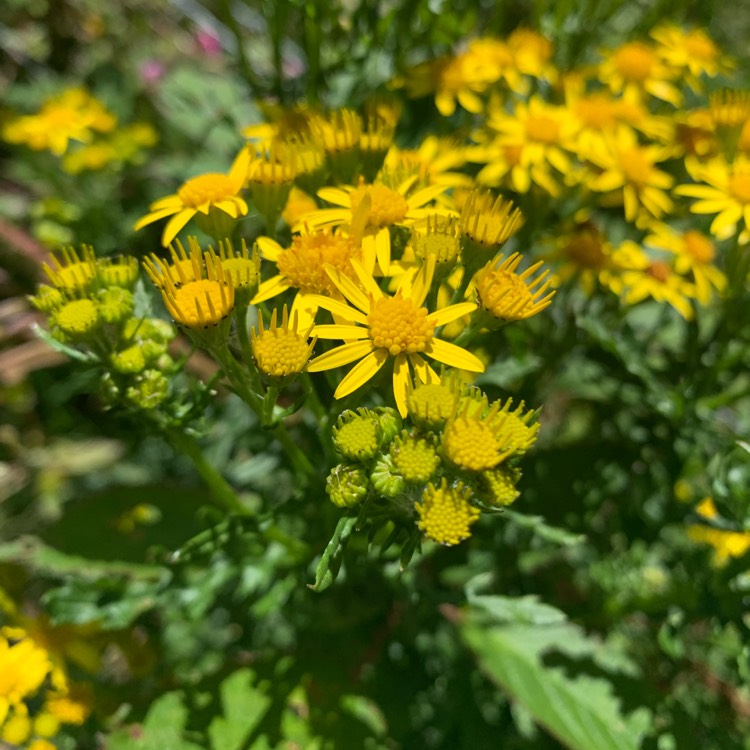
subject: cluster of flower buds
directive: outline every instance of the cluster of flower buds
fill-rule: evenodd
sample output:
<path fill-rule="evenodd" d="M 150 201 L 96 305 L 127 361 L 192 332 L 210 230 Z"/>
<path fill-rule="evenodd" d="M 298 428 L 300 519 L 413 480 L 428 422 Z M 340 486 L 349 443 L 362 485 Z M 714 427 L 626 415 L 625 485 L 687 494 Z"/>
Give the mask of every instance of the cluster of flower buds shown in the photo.
<path fill-rule="evenodd" d="M 453 546 L 471 535 L 470 528 L 483 510 L 490 512 L 513 503 L 519 495 L 516 486 L 521 476 L 517 462 L 535 441 L 539 427 L 537 411 L 525 411 L 523 402 L 513 408 L 511 400 L 491 402 L 478 387 L 465 387 L 455 373 L 443 377 L 441 383 L 419 384 L 411 389 L 408 398 L 408 414 L 404 420 L 391 408 L 363 408 L 342 413 L 333 430 L 334 446 L 344 461 L 332 469 L 327 480 L 327 491 L 332 503 L 343 508 L 361 507 L 360 512 L 374 519 L 386 520 L 408 537 L 415 524 L 425 536 L 439 543 Z"/>

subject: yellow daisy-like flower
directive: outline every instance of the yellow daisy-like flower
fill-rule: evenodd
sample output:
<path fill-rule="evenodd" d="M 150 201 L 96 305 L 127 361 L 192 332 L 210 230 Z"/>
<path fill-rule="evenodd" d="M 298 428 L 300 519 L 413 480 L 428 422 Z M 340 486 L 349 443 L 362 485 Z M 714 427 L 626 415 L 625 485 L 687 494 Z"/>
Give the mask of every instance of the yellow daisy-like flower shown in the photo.
<path fill-rule="evenodd" d="M 688 72 L 688 81 L 693 89 L 697 89 L 700 76 L 714 77 L 721 72 L 731 69 L 731 62 L 719 49 L 713 41 L 703 29 L 695 29 L 687 30 L 675 25 L 665 24 L 652 29 L 650 36 L 658 43 L 657 54 L 672 68 Z"/>
<path fill-rule="evenodd" d="M 553 52 L 553 46 L 551 42 L 539 33 L 528 28 L 518 27 L 508 37 L 507 44 L 513 56 L 515 65 L 520 73 L 537 78 L 545 78 L 549 80 L 554 80 L 556 72 L 554 66 L 550 64 Z"/>
<path fill-rule="evenodd" d="M 615 93 L 623 93 L 626 97 L 633 96 L 639 98 L 647 93 L 657 98 L 679 107 L 682 98 L 679 91 L 672 82 L 679 75 L 678 71 L 667 65 L 661 60 L 657 51 L 652 45 L 639 41 L 632 41 L 624 44 L 614 50 L 604 53 L 605 58 L 599 69 L 599 79 Z"/>
<path fill-rule="evenodd" d="M 274 224 L 286 204 L 290 192 L 296 175 L 295 153 L 292 149 L 284 151 L 273 144 L 269 147 L 258 150 L 250 161 L 247 173 L 246 187 L 250 193 L 253 203 L 259 212 L 263 215 L 267 222 Z"/>
<path fill-rule="evenodd" d="M 221 260 L 212 252 L 203 254 L 195 238 L 190 238 L 191 255 L 189 268 L 185 269 L 182 264 L 173 266 L 171 272 L 163 273 L 159 267 L 154 274 L 152 265 L 146 265 L 146 270 L 156 285 L 160 288 L 165 305 L 176 322 L 190 329 L 202 329 L 218 325 L 234 309 L 235 297 L 234 287 L 230 275 L 224 270 Z M 173 271 L 179 276 L 179 282 L 173 278 Z"/>
<path fill-rule="evenodd" d="M 356 325 L 318 325 L 312 332 L 322 339 L 341 339 L 348 342 L 317 357 L 309 365 L 310 373 L 331 369 L 360 360 L 341 381 L 334 394 L 335 398 L 342 398 L 356 390 L 375 375 L 389 359 L 393 359 L 393 390 L 398 409 L 403 417 L 407 412 L 407 394 L 410 380 L 409 365 L 413 367 L 420 382 L 439 382 L 439 377 L 425 361 L 423 354 L 449 366 L 476 372 L 484 372 L 484 366 L 479 359 L 467 351 L 435 337 L 435 328 L 475 310 L 476 304 L 466 302 L 449 306 L 431 313 L 422 306 L 433 280 L 435 264 L 431 259 L 415 273 L 404 273 L 394 296 L 383 293 L 371 275 L 357 261 L 351 261 L 362 288 L 334 268 L 327 268 L 331 278 L 351 306 L 326 297 L 317 297 L 318 305 Z"/>
<path fill-rule="evenodd" d="M 450 269 L 458 262 L 461 250 L 460 233 L 460 223 L 456 217 L 435 214 L 427 217 L 426 224 L 422 230 L 415 228 L 413 230 L 410 244 L 416 258 L 423 261 L 433 256 L 438 266 Z"/>
<path fill-rule="evenodd" d="M 376 259 L 383 274 L 388 276 L 391 262 L 391 227 L 399 226 L 410 227 L 436 209 L 425 208 L 427 204 L 446 190 L 445 185 L 432 185 L 410 193 L 415 180 L 411 178 L 394 189 L 380 183 L 369 184 L 361 180 L 357 187 L 323 188 L 317 193 L 321 198 L 340 207 L 339 208 L 323 209 L 312 213 L 303 218 L 304 222 L 314 229 L 345 225 L 354 237 L 361 240 L 366 266 L 373 267 Z"/>
<path fill-rule="evenodd" d="M 80 256 L 72 246 L 62 248 L 58 254 L 52 253 L 52 264 L 43 263 L 43 269 L 52 286 L 64 293 L 74 293 L 87 290 L 96 280 L 97 272 L 97 260 L 93 248 L 88 245 L 82 245 Z"/>
<path fill-rule="evenodd" d="M 11 706 L 18 706 L 26 697 L 34 694 L 40 687 L 53 667 L 47 651 L 39 646 L 20 629 L 2 628 L 0 632 L 0 726 L 6 717 Z"/>
<path fill-rule="evenodd" d="M 472 471 L 481 471 L 492 469 L 512 455 L 524 452 L 535 442 L 540 423 L 532 423 L 534 412 L 523 414 L 524 402 L 511 412 L 511 399 L 503 405 L 497 400 L 488 409 L 486 399 L 465 399 L 457 413 L 445 426 L 442 438 L 444 452 L 450 461 L 460 468 Z"/>
<path fill-rule="evenodd" d="M 673 204 L 667 192 L 673 184 L 673 177 L 657 168 L 656 164 L 672 156 L 671 148 L 653 145 L 640 145 L 634 132 L 624 126 L 611 135 L 605 135 L 597 141 L 592 142 L 590 149 L 583 156 L 602 171 L 588 181 L 588 186 L 593 190 L 606 193 L 618 192 L 622 196 L 626 221 L 641 220 L 642 210 L 657 218 L 671 210 Z"/>
<path fill-rule="evenodd" d="M 520 478 L 521 473 L 519 469 L 514 467 L 508 467 L 503 465 L 494 469 L 483 471 L 481 475 L 481 480 L 486 496 L 486 501 L 493 505 L 502 507 L 512 504 L 520 494 L 515 485 Z"/>
<path fill-rule="evenodd" d="M 41 151 L 48 150 L 57 156 L 62 156 L 66 151 L 71 140 L 86 143 L 90 142 L 94 132 L 110 132 L 116 125 L 116 118 L 104 105 L 83 88 L 71 88 L 46 101 L 37 114 L 17 117 L 4 126 L 2 133 L 3 140 L 16 144 L 25 144 L 32 149 Z"/>
<path fill-rule="evenodd" d="M 479 517 L 481 511 L 470 504 L 472 495 L 470 489 L 459 482 L 454 485 L 449 485 L 444 477 L 438 486 L 429 483 L 424 491 L 420 502 L 415 504 L 415 509 L 419 518 L 418 527 L 431 539 L 441 544 L 450 546 L 470 537 L 470 527 Z"/>
<path fill-rule="evenodd" d="M 510 321 L 526 319 L 540 312 L 551 304 L 555 291 L 545 294 L 550 286 L 549 271 L 545 270 L 534 278 L 534 274 L 544 265 L 541 261 L 531 266 L 521 274 L 516 271 L 521 261 L 521 253 L 513 253 L 507 259 L 502 257 L 488 264 L 475 276 L 474 285 L 480 307 L 497 319 L 504 321 Z"/>
<path fill-rule="evenodd" d="M 351 261 L 362 259 L 362 251 L 353 238 L 341 232 L 334 233 L 326 230 L 295 234 L 289 248 L 284 249 L 276 241 L 262 236 L 256 241 L 263 258 L 275 263 L 279 273 L 261 283 L 252 303 L 257 305 L 280 294 L 290 288 L 297 290 L 292 309 L 292 315 L 298 315 L 300 327 L 305 327 L 314 320 L 318 306 L 313 297 L 317 295 L 325 295 L 340 300 L 344 300 L 339 290 L 325 270 L 325 266 L 331 266 L 353 280 L 357 279 Z"/>
<path fill-rule="evenodd" d="M 647 255 L 639 245 L 631 241 L 624 241 L 612 254 L 612 262 L 618 270 L 617 275 L 613 275 L 609 283 L 610 289 L 619 295 L 625 304 L 634 305 L 649 298 L 661 303 L 668 303 L 687 320 L 692 319 L 694 313 L 690 300 L 696 297 L 696 287 L 676 272 L 671 264 L 663 260 L 654 260 Z"/>
<path fill-rule="evenodd" d="M 360 146 L 362 131 L 362 121 L 360 116 L 355 110 L 343 108 L 330 113 L 326 116 L 320 115 L 311 116 L 308 121 L 310 130 L 314 138 L 322 145 L 326 155 L 327 166 L 336 181 L 346 183 L 354 180 L 360 163 Z"/>
<path fill-rule="evenodd" d="M 188 237 L 189 253 L 178 239 L 168 249 L 170 254 L 171 264 L 160 258 L 153 253 L 143 260 L 144 268 L 155 285 L 160 289 L 164 287 L 168 277 L 176 287 L 202 277 L 204 264 L 202 251 L 196 237 Z"/>
<path fill-rule="evenodd" d="M 440 428 L 455 414 L 461 399 L 464 388 L 458 373 L 451 372 L 437 383 L 417 383 L 415 387 L 410 389 L 407 396 L 407 404 L 409 415 L 415 423 L 432 428 Z"/>
<path fill-rule="evenodd" d="M 176 194 L 158 200 L 150 206 L 150 211 L 133 226 L 136 231 L 152 223 L 171 216 L 162 233 L 162 244 L 167 247 L 194 216 L 203 220 L 205 231 L 214 230 L 221 236 L 228 236 L 236 220 L 248 213 L 248 205 L 240 195 L 247 179 L 251 158 L 249 150 L 244 147 L 233 164 L 228 174 L 218 173 L 206 173 L 187 180 L 179 189 Z"/>
<path fill-rule="evenodd" d="M 683 275 L 692 273 L 696 290 L 696 298 L 703 306 L 709 303 L 714 291 L 721 292 L 726 286 L 726 276 L 713 264 L 717 253 L 712 239 L 695 230 L 679 232 L 666 225 L 659 225 L 645 240 L 645 245 L 667 251 L 675 255 L 674 268 L 677 273 Z"/>
<path fill-rule="evenodd" d="M 301 373 L 309 361 L 316 339 L 310 340 L 311 325 L 305 333 L 301 333 L 296 316 L 293 317 L 291 328 L 289 324 L 289 313 L 286 305 L 283 306 L 281 327 L 277 326 L 277 310 L 273 311 L 269 328 L 264 328 L 262 314 L 259 310 L 258 325 L 258 333 L 253 326 L 251 332 L 251 348 L 259 370 L 267 376 L 278 379 L 282 379 Z"/>
<path fill-rule="evenodd" d="M 699 199 L 691 205 L 691 212 L 698 214 L 716 214 L 710 228 L 711 233 L 719 239 L 724 239 L 736 233 L 738 223 L 743 221 L 745 229 L 750 229 L 750 158 L 739 154 L 730 164 L 724 158 L 717 158 L 695 168 L 692 175 L 695 180 L 707 184 L 691 184 L 678 186 L 675 190 L 676 194 Z"/>
<path fill-rule="evenodd" d="M 493 159 L 498 150 L 501 155 L 513 152 L 516 163 L 510 167 L 509 175 L 511 187 L 521 193 L 527 193 L 533 182 L 555 197 L 561 191 L 557 181 L 552 174 L 551 167 L 563 174 L 567 173 L 571 166 L 569 154 L 575 147 L 575 139 L 579 125 L 567 108 L 546 103 L 539 96 L 532 96 L 527 103 L 519 103 L 509 112 L 500 104 L 491 108 L 487 123 L 488 127 L 498 134 L 488 148 L 488 163 L 476 177 L 480 183 L 492 186 L 499 185 L 508 172 L 509 159 Z"/>
<path fill-rule="evenodd" d="M 306 192 L 296 187 L 292 187 L 285 207 L 282 213 L 282 218 L 289 227 L 299 224 L 302 217 L 316 210 L 318 206 L 315 200 Z"/>

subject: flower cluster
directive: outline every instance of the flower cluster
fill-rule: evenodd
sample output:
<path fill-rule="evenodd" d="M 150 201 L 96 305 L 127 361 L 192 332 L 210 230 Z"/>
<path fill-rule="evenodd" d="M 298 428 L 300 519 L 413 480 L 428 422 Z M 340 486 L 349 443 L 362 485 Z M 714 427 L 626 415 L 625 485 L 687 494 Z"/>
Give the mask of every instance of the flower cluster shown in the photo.
<path fill-rule="evenodd" d="M 477 38 L 455 56 L 421 64 L 394 83 L 415 98 L 433 93 L 440 114 L 451 115 L 459 104 L 470 116 L 471 144 L 455 149 L 464 160 L 478 165 L 477 184 L 534 198 L 551 197 L 563 208 L 563 225 L 550 225 L 548 239 L 560 271 L 555 283 L 576 276 L 589 292 L 598 284 L 618 295 L 627 306 L 649 299 L 670 305 L 685 318 L 693 318 L 696 303 L 705 305 L 726 286 L 726 279 L 715 263 L 720 255 L 716 244 L 750 228 L 750 125 L 750 99 L 746 92 L 718 90 L 706 95 L 712 79 L 731 70 L 732 64 L 702 29 L 684 30 L 671 24 L 653 28 L 649 39 L 626 42 L 617 48 L 601 51 L 598 64 L 561 73 L 552 66 L 553 46 L 536 32 L 517 30 L 508 39 Z M 694 227 L 688 212 L 712 217 L 710 225 Z M 682 197 L 696 199 L 690 206 Z"/>
<path fill-rule="evenodd" d="M 22 628 L 4 626 L 0 631 L 0 740 L 13 746 L 23 746 L 29 750 L 54 750 L 53 740 L 63 725 L 81 725 L 88 715 L 90 702 L 76 685 L 70 681 L 65 671 L 46 648 Z"/>
<path fill-rule="evenodd" d="M 8 143 L 23 144 L 36 151 L 48 151 L 61 158 L 63 169 L 72 174 L 137 162 L 142 159 L 144 149 L 154 146 L 157 141 L 156 131 L 148 124 L 139 122 L 120 126 L 116 116 L 99 100 L 84 88 L 77 87 L 66 90 L 46 100 L 35 114 L 16 116 L 7 122 L 0 133 L 0 137 Z"/>
<path fill-rule="evenodd" d="M 407 540 L 416 526 L 428 538 L 442 544 L 454 545 L 470 536 L 470 528 L 483 511 L 491 512 L 510 504 L 520 496 L 516 486 L 521 476 L 517 461 L 535 442 L 539 427 L 536 411 L 525 411 L 523 401 L 514 407 L 511 400 L 491 402 L 478 388 L 464 386 L 454 372 L 437 383 L 411 385 L 407 398 L 408 412 L 403 420 L 394 410 L 362 408 L 341 414 L 333 430 L 334 445 L 343 460 L 328 476 L 327 491 L 332 502 L 341 508 L 360 506 L 373 520 L 392 524 L 395 532 Z"/>

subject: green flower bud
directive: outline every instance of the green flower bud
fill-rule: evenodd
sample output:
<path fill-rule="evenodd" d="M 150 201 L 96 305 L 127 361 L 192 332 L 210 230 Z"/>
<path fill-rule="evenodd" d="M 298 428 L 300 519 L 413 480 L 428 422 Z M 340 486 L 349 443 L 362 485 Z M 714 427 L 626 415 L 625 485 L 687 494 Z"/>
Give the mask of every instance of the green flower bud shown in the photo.
<path fill-rule="evenodd" d="M 359 467 L 345 464 L 339 464 L 332 469 L 326 480 L 326 491 L 331 501 L 340 508 L 357 506 L 366 496 L 368 489 L 368 479 L 364 470 Z"/>
<path fill-rule="evenodd" d="M 156 370 L 145 370 L 142 374 L 137 377 L 135 384 L 127 389 L 127 399 L 133 404 L 145 410 L 154 409 L 164 401 L 168 394 L 168 380 L 162 373 Z"/>
<path fill-rule="evenodd" d="M 33 307 L 45 313 L 51 313 L 65 303 L 65 297 L 57 288 L 47 285 L 40 285 L 36 295 L 30 296 L 28 298 Z"/>
<path fill-rule="evenodd" d="M 111 360 L 113 368 L 118 372 L 124 374 L 133 374 L 138 373 L 144 370 L 146 366 L 146 359 L 140 345 L 135 344 L 122 351 L 112 355 Z"/>
<path fill-rule="evenodd" d="M 113 286 L 104 290 L 99 293 L 99 313 L 102 320 L 106 323 L 117 323 L 122 321 L 129 317 L 132 313 L 134 308 L 134 301 L 133 294 L 125 288 L 118 286 Z"/>
<path fill-rule="evenodd" d="M 397 410 L 389 407 L 377 407 L 372 410 L 377 417 L 381 438 L 381 444 L 386 446 L 398 433 L 402 427 L 402 420 Z"/>
<path fill-rule="evenodd" d="M 168 322 L 164 320 L 156 318 L 132 318 L 125 323 L 123 330 L 123 338 L 126 340 L 132 340 L 142 342 L 146 340 L 153 340 L 165 343 L 168 343 L 175 338 L 176 333 L 174 327 Z"/>
<path fill-rule="evenodd" d="M 54 312 L 52 319 L 53 323 L 65 334 L 73 339 L 83 339 L 94 330 L 99 323 L 99 314 L 97 304 L 89 299 L 81 299 L 68 302 Z"/>
<path fill-rule="evenodd" d="M 383 496 L 389 498 L 394 498 L 403 493 L 406 487 L 406 482 L 403 476 L 399 475 L 390 455 L 385 455 L 377 461 L 370 476 L 373 487 Z"/>
<path fill-rule="evenodd" d="M 153 362 L 161 357 L 167 351 L 168 343 L 162 340 L 149 339 L 141 342 L 141 350 L 145 360 L 149 363 Z"/>

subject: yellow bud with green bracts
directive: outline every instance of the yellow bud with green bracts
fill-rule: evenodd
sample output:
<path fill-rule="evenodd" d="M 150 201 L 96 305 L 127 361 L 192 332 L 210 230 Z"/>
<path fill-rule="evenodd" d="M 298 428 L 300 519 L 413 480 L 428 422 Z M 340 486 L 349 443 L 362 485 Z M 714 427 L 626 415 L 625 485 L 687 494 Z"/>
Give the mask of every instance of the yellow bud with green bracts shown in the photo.
<path fill-rule="evenodd" d="M 101 320 L 105 323 L 111 324 L 118 323 L 123 321 L 131 316 L 134 308 L 134 298 L 132 293 L 126 288 L 119 286 L 113 286 L 101 291 L 98 296 L 99 312 Z"/>
<path fill-rule="evenodd" d="M 405 431 L 391 443 L 390 454 L 397 471 L 409 483 L 425 483 L 435 476 L 440 466 L 441 461 L 438 455 L 436 441 L 433 436 L 423 437 Z"/>
<path fill-rule="evenodd" d="M 121 374 L 133 374 L 138 373 L 144 370 L 146 366 L 146 359 L 140 345 L 135 344 L 122 351 L 114 353 L 111 357 L 111 362 L 114 369 Z"/>
<path fill-rule="evenodd" d="M 347 410 L 340 415 L 333 429 L 333 441 L 337 451 L 345 458 L 352 460 L 368 461 L 380 453 L 384 443 L 383 434 L 377 413 L 367 408 L 361 408 L 356 411 Z"/>
<path fill-rule="evenodd" d="M 362 468 L 346 464 L 339 464 L 332 469 L 326 480 L 326 492 L 333 503 L 340 508 L 353 507 L 360 503 L 367 495 L 369 482 L 366 473 Z"/>
<path fill-rule="evenodd" d="M 399 474 L 390 455 L 387 454 L 378 459 L 370 475 L 370 480 L 375 490 L 386 498 L 392 499 L 403 493 L 406 488 L 406 482 L 403 476 Z"/>
<path fill-rule="evenodd" d="M 469 503 L 472 498 L 471 490 L 460 482 L 449 484 L 444 477 L 439 485 L 428 484 L 422 495 L 421 501 L 415 504 L 415 509 L 419 518 L 418 526 L 427 537 L 439 543 L 450 546 L 470 537 L 470 526 L 479 518 L 480 510 Z"/>
<path fill-rule="evenodd" d="M 483 471 L 480 476 L 482 492 L 481 497 L 487 504 L 502 507 L 512 504 L 521 493 L 515 487 L 521 476 L 520 469 L 503 465 L 494 469 Z"/>
<path fill-rule="evenodd" d="M 84 339 L 96 329 L 100 322 L 98 306 L 95 302 L 89 299 L 81 299 L 68 302 L 54 312 L 52 316 L 52 322 L 62 333 L 74 340 Z"/>
<path fill-rule="evenodd" d="M 63 305 L 66 298 L 60 290 L 52 286 L 46 285 L 40 285 L 37 290 L 37 294 L 28 297 L 29 302 L 39 311 L 49 314 Z"/>
<path fill-rule="evenodd" d="M 99 258 L 96 263 L 96 268 L 99 279 L 102 285 L 106 287 L 121 287 L 127 289 L 132 289 L 137 281 L 139 274 L 139 265 L 137 259 L 131 256 L 120 256 L 115 258 Z"/>

